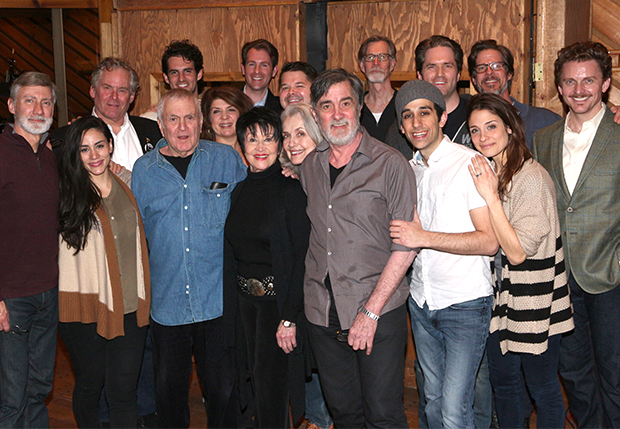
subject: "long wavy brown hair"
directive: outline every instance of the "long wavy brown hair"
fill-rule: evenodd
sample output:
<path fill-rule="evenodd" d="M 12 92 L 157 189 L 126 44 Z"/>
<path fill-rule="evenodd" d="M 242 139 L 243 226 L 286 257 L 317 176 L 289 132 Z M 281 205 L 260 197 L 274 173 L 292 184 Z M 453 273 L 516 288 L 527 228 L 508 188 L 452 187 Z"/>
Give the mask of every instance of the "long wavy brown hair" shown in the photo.
<path fill-rule="evenodd" d="M 472 112 L 479 110 L 485 110 L 494 114 L 500 118 L 506 127 L 513 131 L 509 136 L 508 145 L 505 150 L 506 158 L 506 164 L 502 169 L 498 177 L 499 182 L 498 187 L 498 191 L 501 199 L 503 200 L 509 191 L 509 186 L 514 175 L 521 170 L 525 162 L 532 158 L 532 154 L 527 146 L 525 135 L 524 123 L 515 107 L 503 98 L 495 94 L 488 93 L 476 94 L 471 98 L 468 104 L 468 123 Z"/>

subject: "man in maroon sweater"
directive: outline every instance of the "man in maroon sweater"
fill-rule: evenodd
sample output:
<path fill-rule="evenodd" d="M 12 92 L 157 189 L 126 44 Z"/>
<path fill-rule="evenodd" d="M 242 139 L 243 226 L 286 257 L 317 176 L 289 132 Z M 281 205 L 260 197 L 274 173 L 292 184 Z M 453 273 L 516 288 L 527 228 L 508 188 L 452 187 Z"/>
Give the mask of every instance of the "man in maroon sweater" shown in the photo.
<path fill-rule="evenodd" d="M 21 75 L 13 84 L 8 102 L 9 111 L 14 115 L 14 124 L 7 124 L 0 136 L 0 428 L 31 427 L 49 427 L 49 422 L 45 400 L 52 388 L 58 317 L 58 220 L 59 186 L 54 154 L 44 143 L 51 125 L 57 89 L 49 77 L 43 73 L 29 72 Z"/>

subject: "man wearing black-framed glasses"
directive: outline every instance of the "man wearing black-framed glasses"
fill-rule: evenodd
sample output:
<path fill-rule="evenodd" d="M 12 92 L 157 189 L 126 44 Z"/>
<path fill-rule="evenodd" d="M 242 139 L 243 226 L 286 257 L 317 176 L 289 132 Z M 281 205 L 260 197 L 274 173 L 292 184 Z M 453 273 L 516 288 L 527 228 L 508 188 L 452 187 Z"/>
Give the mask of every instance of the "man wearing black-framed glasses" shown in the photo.
<path fill-rule="evenodd" d="M 491 39 L 478 41 L 472 46 L 468 61 L 468 66 L 472 83 L 478 93 L 494 93 L 512 103 L 519 112 L 525 126 L 527 145 L 531 149 L 533 136 L 536 131 L 558 121 L 561 117 L 548 109 L 530 106 L 518 102 L 510 95 L 512 80 L 514 76 L 514 58 L 512 52 L 506 47 Z"/>
<path fill-rule="evenodd" d="M 364 95 L 364 102 L 361 113 L 360 122 L 371 136 L 382 142 L 388 143 L 405 155 L 407 159 L 411 159 L 412 149 L 406 143 L 398 141 L 396 145 L 387 142 L 386 137 L 389 129 L 396 120 L 396 114 L 394 102 L 397 91 L 392 87 L 390 77 L 396 65 L 396 48 L 392 40 L 387 37 L 378 35 L 369 37 L 362 43 L 358 52 L 358 60 L 360 69 L 365 76 L 368 83 L 368 91 Z"/>

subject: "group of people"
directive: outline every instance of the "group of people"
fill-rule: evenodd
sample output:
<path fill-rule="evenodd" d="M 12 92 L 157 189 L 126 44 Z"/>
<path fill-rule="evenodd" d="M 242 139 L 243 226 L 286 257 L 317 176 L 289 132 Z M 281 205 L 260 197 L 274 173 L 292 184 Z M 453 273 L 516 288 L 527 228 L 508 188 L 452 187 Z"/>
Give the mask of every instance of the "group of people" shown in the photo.
<path fill-rule="evenodd" d="M 560 49 L 555 65 L 555 82 L 569 113 L 565 119 L 545 109 L 523 105 L 509 96 L 515 61 L 509 49 L 490 39 L 474 43 L 467 61 L 476 96 L 459 95 L 457 87 L 465 56 L 458 42 L 436 34 L 420 42 L 415 51 L 417 78 L 394 90 L 389 79 L 396 65 L 396 47 L 388 37 L 373 36 L 362 43 L 357 57 L 369 91 L 352 72 L 337 68 L 319 73 L 306 62 L 287 62 L 278 70 L 278 50 L 263 38 L 243 45 L 241 68 L 247 82 L 242 90 L 224 85 L 207 89 L 199 100 L 204 58 L 190 40 L 172 41 L 162 56 L 162 73 L 170 89 L 144 118 L 127 115 L 139 86 L 137 73 L 119 58 L 105 58 L 93 73 L 90 92 L 95 104 L 91 115 L 49 133 L 57 90 L 48 75 L 25 72 L 13 84 L 8 106 L 15 119 L 0 135 L 0 404 L 0 427 L 48 427 L 45 401 L 52 387 L 57 325 L 76 375 L 72 407 L 79 427 L 96 427 L 107 418 L 111 427 L 189 427 L 188 387 L 194 359 L 210 427 L 290 427 L 304 416 L 316 427 L 408 427 L 402 401 L 408 310 L 416 349 L 416 378 L 420 395 L 419 427 L 522 427 L 536 404 L 538 427 L 564 427 L 565 413 L 558 371 L 564 380 L 571 412 L 579 427 L 620 427 L 620 341 L 615 341 L 620 322 L 614 311 L 620 306 L 620 211 L 619 126 L 602 99 L 611 82 L 611 59 L 604 45 L 588 41 Z M 279 97 L 268 89 L 279 70 Z"/>

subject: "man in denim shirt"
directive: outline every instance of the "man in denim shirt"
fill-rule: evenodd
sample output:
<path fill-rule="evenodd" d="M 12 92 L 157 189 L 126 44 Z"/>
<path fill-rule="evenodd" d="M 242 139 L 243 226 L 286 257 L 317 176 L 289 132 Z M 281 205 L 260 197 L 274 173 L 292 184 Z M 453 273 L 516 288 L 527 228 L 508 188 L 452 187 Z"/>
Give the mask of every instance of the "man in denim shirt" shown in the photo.
<path fill-rule="evenodd" d="M 223 296 L 223 230 L 230 203 L 230 194 L 235 185 L 244 178 L 246 169 L 237 153 L 230 146 L 199 140 L 202 118 L 198 99 L 186 89 L 173 89 L 164 96 L 158 106 L 158 123 L 164 137 L 153 150 L 140 158 L 134 165 L 132 188 L 142 215 L 149 248 L 152 295 L 151 324 L 154 351 L 157 406 L 161 427 L 189 427 L 188 387 L 192 368 L 192 350 L 196 361 L 198 375 L 207 398 L 208 427 L 234 427 L 236 414 L 234 365 L 230 347 L 234 340 L 233 323 L 227 319 L 228 299 Z"/>

